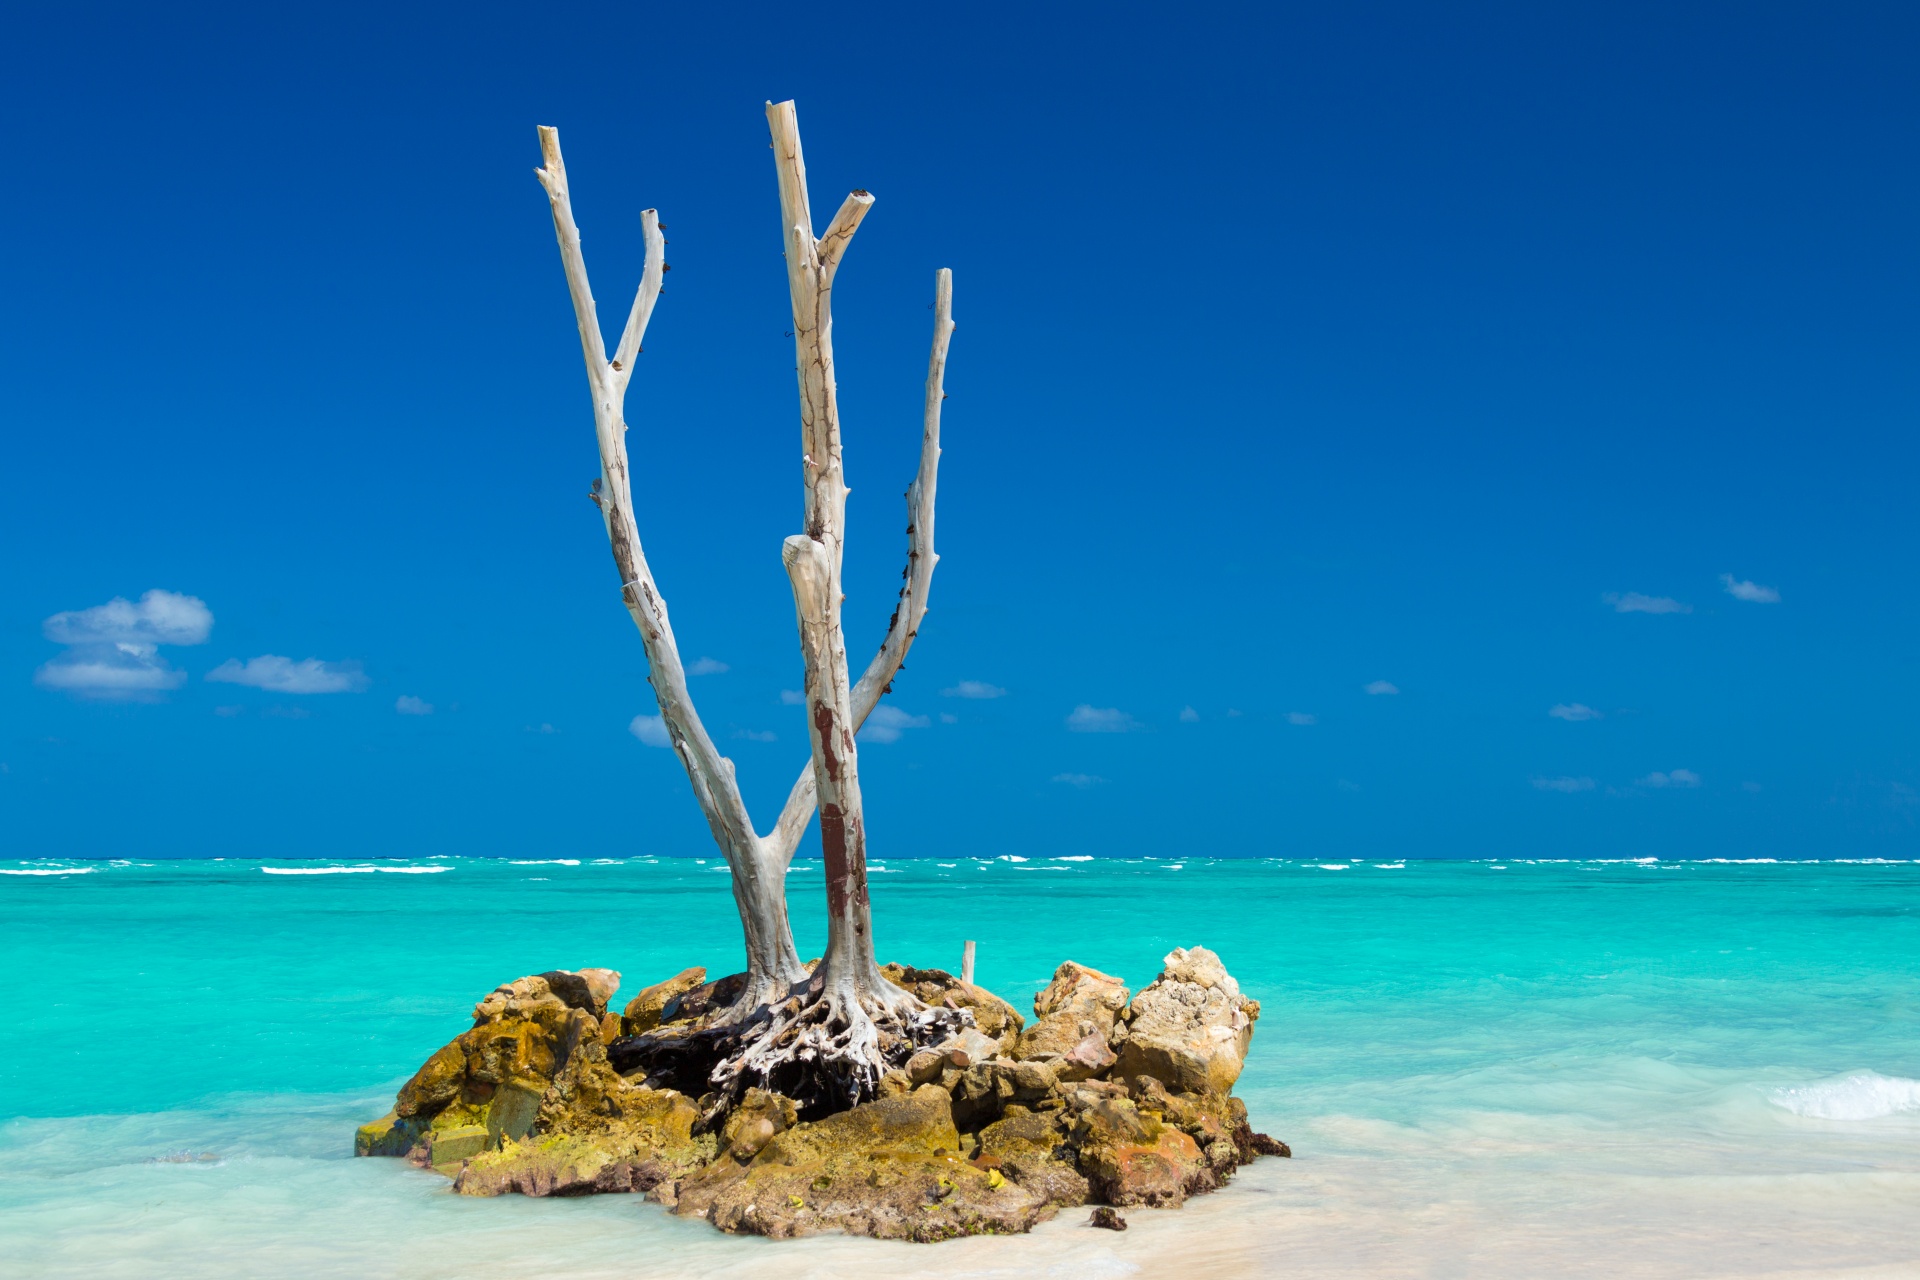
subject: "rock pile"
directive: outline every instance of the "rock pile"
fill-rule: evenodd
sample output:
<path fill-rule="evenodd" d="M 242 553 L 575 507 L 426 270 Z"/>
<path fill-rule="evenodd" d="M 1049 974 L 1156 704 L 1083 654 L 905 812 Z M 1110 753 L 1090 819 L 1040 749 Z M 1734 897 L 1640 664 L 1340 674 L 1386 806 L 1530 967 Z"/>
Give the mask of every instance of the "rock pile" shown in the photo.
<path fill-rule="evenodd" d="M 972 1024 L 944 1044 L 917 1053 L 882 1076 L 875 1100 L 835 1114 L 802 1118 L 791 1099 L 752 1088 L 729 1107 L 717 1094 L 694 1098 L 640 1069 L 618 1070 L 634 1050 L 682 1027 L 691 1035 L 739 989 L 737 977 L 710 982 L 695 968 L 639 993 L 617 1016 L 606 1008 L 620 977 L 609 970 L 553 971 L 503 985 L 475 1007 L 473 1027 L 432 1056 L 400 1091 L 393 1113 L 358 1130 L 355 1154 L 402 1156 L 447 1175 L 465 1195 L 636 1192 L 728 1231 L 787 1237 L 829 1230 L 923 1242 L 985 1232 L 1024 1232 L 1065 1206 L 1178 1206 L 1190 1195 L 1215 1189 L 1259 1154 L 1290 1155 L 1285 1144 L 1251 1130 L 1244 1103 L 1232 1096 L 1259 1012 L 1212 952 L 1197 947 L 1170 952 L 1160 976 L 1134 996 L 1120 979 L 1068 961 L 1035 1000 L 1032 1026 L 1003 999 L 943 971 L 888 965 L 887 977 L 929 1004 L 967 1011 Z"/>

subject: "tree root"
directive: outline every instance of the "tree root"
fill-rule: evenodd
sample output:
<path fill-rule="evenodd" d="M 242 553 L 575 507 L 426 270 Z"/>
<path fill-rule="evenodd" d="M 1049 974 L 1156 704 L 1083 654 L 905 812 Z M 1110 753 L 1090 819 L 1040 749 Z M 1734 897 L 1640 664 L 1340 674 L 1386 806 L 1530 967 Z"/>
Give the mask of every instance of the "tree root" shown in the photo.
<path fill-rule="evenodd" d="M 733 1044 L 707 1077 L 726 1101 L 736 1098 L 749 1086 L 763 1087 L 791 1098 L 806 1119 L 843 1110 L 874 1098 L 881 1076 L 922 1049 L 945 1041 L 972 1023 L 971 1011 L 931 1007 L 875 974 L 866 983 L 844 978 L 831 982 L 818 973 L 779 1003 L 765 1008 L 764 1015 L 734 1029 Z"/>

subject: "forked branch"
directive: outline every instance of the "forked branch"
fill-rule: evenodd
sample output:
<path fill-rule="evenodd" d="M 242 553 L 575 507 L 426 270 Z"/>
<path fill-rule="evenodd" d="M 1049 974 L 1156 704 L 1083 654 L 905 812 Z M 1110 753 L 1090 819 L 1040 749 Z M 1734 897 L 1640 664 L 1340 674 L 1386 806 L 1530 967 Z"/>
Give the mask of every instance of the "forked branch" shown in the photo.
<path fill-rule="evenodd" d="M 951 316 L 952 271 L 942 268 L 936 273 L 935 320 L 925 391 L 922 446 L 918 470 L 906 493 L 908 552 L 899 598 L 883 643 L 852 690 L 852 722 L 856 731 L 891 687 L 928 609 L 931 579 L 938 557 L 934 549 L 934 527 L 945 370 L 950 339 L 955 326 Z M 768 841 L 784 864 L 790 863 L 817 803 L 811 762 L 796 781 Z"/>

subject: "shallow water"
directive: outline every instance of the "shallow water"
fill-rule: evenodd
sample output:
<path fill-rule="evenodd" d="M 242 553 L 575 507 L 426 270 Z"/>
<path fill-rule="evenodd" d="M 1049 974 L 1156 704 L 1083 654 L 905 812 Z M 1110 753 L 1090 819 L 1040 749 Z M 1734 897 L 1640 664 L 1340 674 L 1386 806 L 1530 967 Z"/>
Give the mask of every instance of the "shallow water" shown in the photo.
<path fill-rule="evenodd" d="M 1023 1006 L 1067 956 L 1144 983 L 1172 945 L 1210 945 L 1264 1007 L 1241 1088 L 1258 1126 L 1293 1143 L 1295 1160 L 1261 1160 L 1222 1192 L 1175 1212 L 1131 1211 L 1128 1233 L 1097 1232 L 1071 1213 L 1027 1236 L 910 1247 L 833 1237 L 781 1244 L 725 1237 L 633 1198 L 464 1200 L 400 1161 L 350 1159 L 352 1127 L 383 1112 L 404 1075 L 464 1026 L 473 1001 L 501 980 L 554 967 L 613 966 L 629 992 L 691 963 L 737 968 L 738 940 L 723 866 L 707 861 L 0 863 L 0 970 L 10 977 L 9 1050 L 0 1060 L 0 1258 L 7 1276 L 753 1276 L 777 1265 L 785 1276 L 1604 1276 L 1920 1276 L 1920 866 L 1890 863 L 1079 861 L 1049 859 L 890 863 L 873 876 L 882 958 L 956 966 L 963 938 L 978 939 L 980 981 Z M 802 864 L 791 886 L 803 952 L 818 950 L 818 866 Z"/>

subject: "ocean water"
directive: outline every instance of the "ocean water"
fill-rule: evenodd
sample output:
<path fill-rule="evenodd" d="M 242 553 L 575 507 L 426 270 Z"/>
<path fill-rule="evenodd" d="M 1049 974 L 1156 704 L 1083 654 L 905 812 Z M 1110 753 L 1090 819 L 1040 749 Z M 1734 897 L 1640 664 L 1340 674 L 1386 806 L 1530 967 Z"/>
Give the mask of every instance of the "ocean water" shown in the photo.
<path fill-rule="evenodd" d="M 0 965 L 10 997 L 0 1087 L 0 1273 L 11 1276 L 510 1277 L 903 1276 L 1920 1277 L 1920 866 L 1902 863 L 1588 862 L 1314 862 L 1185 858 L 1123 862 L 1014 857 L 876 866 L 873 887 L 882 957 L 955 969 L 964 939 L 978 940 L 980 981 L 1024 1007 L 1066 957 L 1145 983 L 1173 945 L 1211 946 L 1263 1007 L 1241 1089 L 1257 1126 L 1293 1143 L 1295 1160 L 1264 1160 L 1182 1211 L 1131 1211 L 1128 1233 L 1098 1232 L 1072 1212 L 1028 1236 L 911 1246 L 829 1236 L 784 1244 L 726 1237 L 632 1197 L 466 1200 L 401 1161 L 350 1158 L 353 1126 L 385 1112 L 395 1088 L 428 1053 L 464 1028 L 473 1002 L 499 982 L 552 967 L 613 966 L 626 976 L 625 994 L 695 962 L 718 974 L 738 967 L 737 928 L 722 864 L 681 860 L 0 863 Z M 790 885 L 803 954 L 819 947 L 819 868 L 801 863 Z"/>

